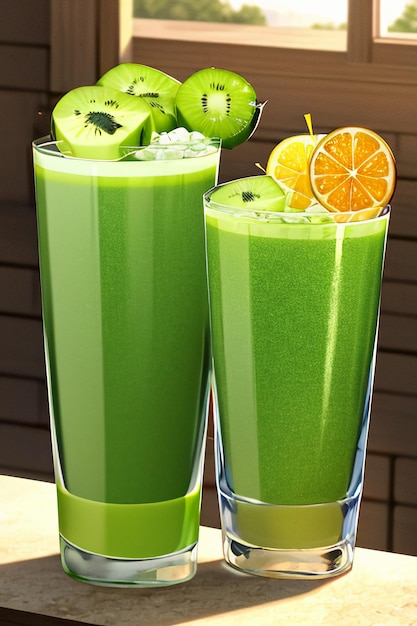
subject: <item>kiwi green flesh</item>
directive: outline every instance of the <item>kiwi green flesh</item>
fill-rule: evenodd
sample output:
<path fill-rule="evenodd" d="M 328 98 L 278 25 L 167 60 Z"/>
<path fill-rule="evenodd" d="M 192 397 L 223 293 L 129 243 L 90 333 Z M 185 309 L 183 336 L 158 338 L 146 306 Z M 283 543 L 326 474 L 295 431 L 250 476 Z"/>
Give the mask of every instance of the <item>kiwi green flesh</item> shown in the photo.
<path fill-rule="evenodd" d="M 261 109 L 257 103 L 255 90 L 244 78 L 230 71 L 214 68 L 207 68 L 194 73 L 179 87 L 176 98 L 176 107 L 178 123 L 190 130 L 196 130 L 210 137 L 221 137 L 223 147 L 230 148 L 244 142 L 252 133 L 258 122 Z"/>
<path fill-rule="evenodd" d="M 169 132 L 178 126 L 177 119 L 174 109 L 173 103 L 166 101 L 162 99 L 154 100 L 146 98 L 146 100 L 150 108 L 151 113 L 153 130 L 158 133 Z"/>
<path fill-rule="evenodd" d="M 87 86 L 74 89 L 65 94 L 57 103 L 52 113 L 52 134 L 57 143 L 59 149 L 76 157 L 103 160 L 113 160 L 121 157 L 120 146 L 140 146 L 149 143 L 153 127 L 150 106 L 144 100 L 131 97 L 110 87 L 94 86 Z"/>
<path fill-rule="evenodd" d="M 107 71 L 98 81 L 97 85 L 111 87 L 132 96 L 140 97 L 150 105 L 155 132 L 167 132 L 177 127 L 177 122 L 175 110 L 175 97 L 181 82 L 157 69 L 136 63 L 123 63 Z"/>
<path fill-rule="evenodd" d="M 213 190 L 209 199 L 211 203 L 227 207 L 243 209 L 245 211 L 265 211 L 276 212 L 285 211 L 286 195 L 282 189 L 272 177 L 267 175 L 257 175 L 232 181 L 219 186 Z"/>

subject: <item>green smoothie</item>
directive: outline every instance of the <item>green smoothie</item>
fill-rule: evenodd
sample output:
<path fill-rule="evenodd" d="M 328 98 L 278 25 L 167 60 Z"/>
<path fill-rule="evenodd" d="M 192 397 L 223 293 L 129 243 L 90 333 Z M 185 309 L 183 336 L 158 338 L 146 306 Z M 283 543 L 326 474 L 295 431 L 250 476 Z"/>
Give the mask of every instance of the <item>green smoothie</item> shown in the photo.
<path fill-rule="evenodd" d="M 348 495 L 359 437 L 366 414 L 371 382 L 387 218 L 352 224 L 290 224 L 246 218 L 206 208 L 206 219 L 213 356 L 220 433 L 224 456 L 224 473 L 228 489 L 244 502 L 252 500 L 284 507 L 263 508 L 263 518 L 256 517 L 258 528 L 252 528 L 248 534 L 263 534 L 258 522 L 271 525 L 264 535 L 265 545 L 271 545 L 280 532 L 289 536 L 273 547 L 296 547 L 299 539 L 307 548 L 315 532 L 310 519 L 296 540 L 297 506 L 335 503 Z M 329 505 L 313 524 L 328 528 L 324 535 L 337 540 L 342 521 L 340 510 Z M 251 525 L 249 512 L 240 520 L 243 526 Z M 288 528 L 279 530 L 280 519 Z"/>
<path fill-rule="evenodd" d="M 87 551 L 119 557 L 143 558 L 177 551 L 197 541 L 200 494 L 200 454 L 204 437 L 209 364 L 207 295 L 205 273 L 202 193 L 216 182 L 219 151 L 196 158 L 167 161 L 133 161 L 103 162 L 64 158 L 35 147 L 35 168 L 45 343 L 58 489 L 61 534 L 69 541 Z"/>

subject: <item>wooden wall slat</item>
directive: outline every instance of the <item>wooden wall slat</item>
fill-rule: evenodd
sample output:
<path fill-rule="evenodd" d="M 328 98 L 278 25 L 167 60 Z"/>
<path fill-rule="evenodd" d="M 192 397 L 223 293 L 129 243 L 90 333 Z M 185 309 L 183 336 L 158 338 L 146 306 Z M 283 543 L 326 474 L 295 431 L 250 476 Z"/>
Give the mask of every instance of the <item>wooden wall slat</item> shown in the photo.
<path fill-rule="evenodd" d="M 411 396 L 392 395 L 383 391 L 375 390 L 372 402 L 371 424 L 369 434 L 369 449 L 373 452 L 377 452 L 381 454 L 391 454 L 401 456 L 416 456 L 417 426 L 417 395 Z"/>
<path fill-rule="evenodd" d="M 417 412 L 417 358 L 410 355 L 386 352 L 380 350 L 377 355 L 377 359 L 375 379 L 375 390 L 379 392 L 387 392 L 398 395 L 413 396 L 415 409 Z M 414 454 L 417 455 L 416 444 L 414 440 Z"/>
<path fill-rule="evenodd" d="M 49 45 L 50 34 L 49 13 L 50 0 L 1 0 L 0 41 L 18 44 L 31 45 Z"/>
<path fill-rule="evenodd" d="M 135 61 L 157 67 L 183 80 L 194 70 L 213 65 L 223 68 L 226 58 L 228 68 L 244 75 L 256 87 L 259 98 L 269 100 L 258 137 L 269 137 L 278 124 L 287 129 L 304 129 L 304 114 L 310 112 L 317 129 L 330 129 L 349 124 L 367 126 L 381 132 L 416 133 L 416 120 L 411 102 L 417 98 L 417 85 L 414 68 L 407 68 L 346 63 L 343 55 L 337 54 L 324 56 L 318 51 L 309 51 L 309 58 L 295 50 L 279 49 L 279 53 L 274 51 L 276 62 L 271 64 L 271 51 L 267 47 L 221 44 L 200 43 L 191 47 L 190 42 L 134 37 L 132 54 Z M 249 60 L 252 67 L 254 58 L 257 62 L 257 68 L 248 72 Z M 386 83 L 388 75 L 390 84 Z"/>
<path fill-rule="evenodd" d="M 0 265 L 0 313 L 10 313 L 15 315 L 30 316 L 40 316 L 41 312 L 40 296 L 39 273 L 37 268 L 17 267 L 4 266 Z"/>
<path fill-rule="evenodd" d="M 51 6 L 51 64 L 50 87 L 53 92 L 60 94 L 78 86 L 94 84 L 102 73 L 123 60 L 130 60 L 131 54 L 132 28 L 131 18 L 133 10 L 132 0 L 58 0 L 53 0 Z"/>
<path fill-rule="evenodd" d="M 23 378 L 15 378 L 11 376 L 4 376 L 0 375 L 0 395 L 1 399 L 0 408 L 0 421 L 23 425 L 40 425 L 47 426 L 49 421 L 48 417 L 46 401 L 46 389 L 43 381 Z"/>
<path fill-rule="evenodd" d="M 52 467 L 51 444 L 50 435 L 46 429 L 40 429 L 36 427 L 0 423 L 0 448 L 1 470 L 8 468 L 17 472 L 26 470 L 30 473 L 40 473 L 45 474 L 46 479 L 52 476 Z"/>
<path fill-rule="evenodd" d="M 132 30 L 133 0 L 100 0 L 99 23 L 99 74 L 101 75 L 116 64 L 122 62 L 131 60 L 132 34 Z"/>
<path fill-rule="evenodd" d="M 0 206 L 0 262 L 5 264 L 37 266 L 38 260 L 37 241 L 36 216 L 34 208 L 23 206 L 11 206 Z"/>
<path fill-rule="evenodd" d="M 392 209 L 391 214 L 389 231 L 391 235 L 406 237 L 415 237 L 417 240 L 417 179 L 412 181 L 403 179 L 397 180 L 397 186 L 391 202 Z M 401 168 L 402 161 L 399 156 L 399 167 Z"/>
<path fill-rule="evenodd" d="M 98 78 L 98 63 L 97 59 L 98 39 L 98 32 L 97 21 L 98 17 L 96 0 L 52 0 L 51 7 L 51 48 L 50 89 L 58 95 L 78 86 L 94 84 Z"/>
<path fill-rule="evenodd" d="M 41 320 L 31 319 L 0 314 L 0 372 L 19 377 L 36 378 L 40 380 L 45 379 L 44 345 L 43 340 L 42 324 Z"/>
<path fill-rule="evenodd" d="M 48 89 L 48 63 L 49 57 L 47 48 L 38 47 L 30 48 L 23 46 L 17 46 L 0 44 L 0 88 L 15 89 L 30 91 L 44 91 Z"/>
<path fill-rule="evenodd" d="M 415 354 L 416 368 L 417 375 L 417 317 L 412 317 L 389 314 L 382 314 L 381 318 L 378 344 L 380 349 L 401 352 L 409 353 L 413 352 Z M 417 377 L 416 379 L 416 392 L 417 390 Z"/>
<path fill-rule="evenodd" d="M 406 315 L 413 315 L 417 317 L 417 284 L 411 284 L 398 282 L 394 282 L 386 279 L 383 283 L 381 307 L 383 314 L 390 313 L 394 313 Z M 417 319 L 415 323 L 417 324 Z"/>
<path fill-rule="evenodd" d="M 385 278 L 391 280 L 417 282 L 417 240 L 403 240 L 392 238 L 388 241 L 387 247 L 384 274 Z"/>

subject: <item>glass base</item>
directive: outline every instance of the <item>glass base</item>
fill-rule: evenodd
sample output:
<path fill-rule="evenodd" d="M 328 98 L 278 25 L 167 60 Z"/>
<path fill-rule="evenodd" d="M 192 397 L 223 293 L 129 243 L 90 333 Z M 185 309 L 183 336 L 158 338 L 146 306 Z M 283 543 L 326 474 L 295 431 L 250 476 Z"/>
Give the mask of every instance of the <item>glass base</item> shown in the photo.
<path fill-rule="evenodd" d="M 267 577 L 308 579 L 328 578 L 342 574 L 350 570 L 352 566 L 360 501 L 360 494 L 335 502 L 311 505 L 275 505 L 243 498 L 219 488 L 219 498 L 223 538 L 223 551 L 226 562 L 233 567 L 245 572 Z"/>
<path fill-rule="evenodd" d="M 346 541 L 326 548 L 306 550 L 286 550 L 261 548 L 238 542 L 226 534 L 223 538 L 223 551 L 226 562 L 234 568 L 246 573 L 274 578 L 313 579 L 328 578 L 345 573 L 351 569 L 353 562 L 353 547 Z"/>
<path fill-rule="evenodd" d="M 120 559 L 87 552 L 68 542 L 61 534 L 60 539 L 61 560 L 64 571 L 70 576 L 77 580 L 100 586 L 117 587 L 159 587 L 177 584 L 188 581 L 195 575 L 197 566 L 197 544 L 192 545 L 179 552 L 154 558 L 138 559 Z"/>

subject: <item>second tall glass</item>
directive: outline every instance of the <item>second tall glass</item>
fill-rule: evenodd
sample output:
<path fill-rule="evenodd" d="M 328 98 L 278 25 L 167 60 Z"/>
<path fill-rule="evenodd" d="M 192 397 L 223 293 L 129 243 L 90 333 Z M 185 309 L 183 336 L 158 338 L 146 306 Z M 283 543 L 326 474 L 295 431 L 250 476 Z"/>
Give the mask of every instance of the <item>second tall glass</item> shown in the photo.
<path fill-rule="evenodd" d="M 352 564 L 362 487 L 377 334 L 382 271 L 389 214 L 375 219 L 344 223 L 339 221 L 360 215 L 302 215 L 244 211 L 211 201 L 213 190 L 205 195 L 206 229 L 214 373 L 217 476 L 226 561 L 246 572 L 270 576 L 305 578 L 334 576 L 348 570 Z"/>
<path fill-rule="evenodd" d="M 171 160 L 139 161 L 135 159 L 110 162 L 63 157 L 53 142 L 39 140 L 34 145 L 34 155 L 45 344 L 63 568 L 78 579 L 106 585 L 166 585 L 189 579 L 195 573 L 208 390 L 209 351 L 208 314 L 204 250 L 203 192 L 216 183 L 220 148 L 215 142 L 203 156 Z"/>

